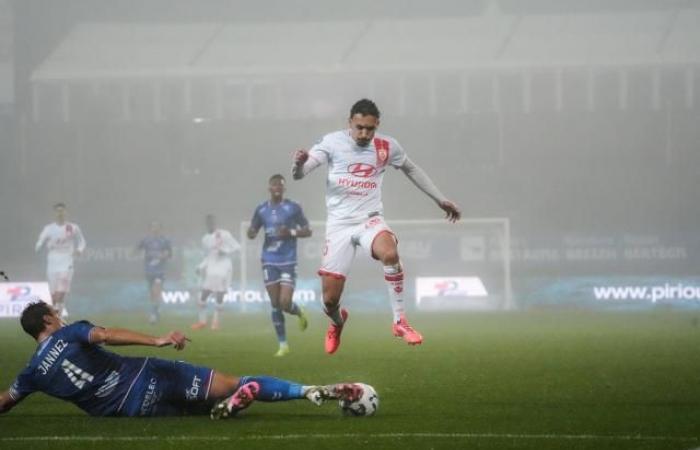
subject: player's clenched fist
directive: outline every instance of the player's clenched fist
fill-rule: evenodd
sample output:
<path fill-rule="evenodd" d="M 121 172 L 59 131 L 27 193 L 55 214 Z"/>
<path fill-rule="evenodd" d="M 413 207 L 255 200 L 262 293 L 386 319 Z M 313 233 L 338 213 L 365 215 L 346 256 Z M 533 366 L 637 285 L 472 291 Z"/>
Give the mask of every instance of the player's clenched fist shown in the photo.
<path fill-rule="evenodd" d="M 308 160 L 309 156 L 309 155 L 308 151 L 304 150 L 299 150 L 295 151 L 293 156 L 294 162 L 294 164 L 298 166 L 302 165 Z"/>

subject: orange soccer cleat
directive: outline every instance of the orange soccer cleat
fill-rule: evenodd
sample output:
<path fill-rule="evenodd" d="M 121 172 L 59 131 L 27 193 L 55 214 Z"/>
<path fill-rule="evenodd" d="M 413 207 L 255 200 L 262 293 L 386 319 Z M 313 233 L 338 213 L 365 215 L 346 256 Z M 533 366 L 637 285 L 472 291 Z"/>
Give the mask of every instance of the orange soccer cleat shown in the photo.
<path fill-rule="evenodd" d="M 419 345 L 422 343 L 423 339 L 422 335 L 411 327 L 408 323 L 405 317 L 403 314 L 398 322 L 393 324 L 392 329 L 393 335 L 396 337 L 400 337 L 410 345 Z"/>
<path fill-rule="evenodd" d="M 339 326 L 332 322 L 331 323 L 328 328 L 327 333 L 325 340 L 325 350 L 328 354 L 332 354 L 336 352 L 340 345 L 340 338 L 344 325 L 348 318 L 348 311 L 345 309 L 341 309 L 340 313 L 343 320 L 343 325 Z"/>

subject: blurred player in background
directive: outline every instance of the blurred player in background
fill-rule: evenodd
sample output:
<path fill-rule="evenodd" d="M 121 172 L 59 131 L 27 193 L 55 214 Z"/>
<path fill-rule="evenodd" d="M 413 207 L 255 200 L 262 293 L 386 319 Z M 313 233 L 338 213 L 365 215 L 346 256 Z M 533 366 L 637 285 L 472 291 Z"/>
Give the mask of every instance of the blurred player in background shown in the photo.
<path fill-rule="evenodd" d="M 358 395 L 356 385 L 351 383 L 323 386 L 306 385 L 268 376 L 234 376 L 204 367 L 191 365 L 183 361 L 172 361 L 149 357 L 124 357 L 104 349 L 102 345 L 136 345 L 160 347 L 172 346 L 177 350 L 183 350 L 188 340 L 182 332 L 174 331 L 160 337 L 156 337 L 125 329 L 98 327 L 87 321 L 81 321 L 66 325 L 58 316 L 57 312 L 44 302 L 35 302 L 26 307 L 20 319 L 23 330 L 37 341 L 38 346 L 27 366 L 18 376 L 8 391 L 0 392 L 0 413 L 5 413 L 33 392 L 42 392 L 59 399 L 71 402 L 92 416 L 163 416 L 209 414 L 212 419 L 230 418 L 256 400 L 268 402 L 307 399 L 318 406 L 331 397 L 351 400 Z"/>
<path fill-rule="evenodd" d="M 321 268 L 323 299 L 326 313 L 331 320 L 325 342 L 326 353 L 333 354 L 339 346 L 341 333 L 348 316 L 347 310 L 339 308 L 339 304 L 346 278 L 357 247 L 362 247 L 374 258 L 381 261 L 393 311 L 392 335 L 403 338 L 410 345 L 422 344 L 423 337 L 408 324 L 405 315 L 403 296 L 404 274 L 397 247 L 397 238 L 384 220 L 381 196 L 381 187 L 384 174 L 388 166 L 400 169 L 417 187 L 431 198 L 446 214 L 446 218 L 452 222 L 459 220 L 461 214 L 457 205 L 447 199 L 434 184 L 423 170 L 408 158 L 404 150 L 394 138 L 376 133 L 380 120 L 380 113 L 375 103 L 367 99 L 361 99 L 352 106 L 349 118 L 349 128 L 326 135 L 308 151 L 300 150 L 294 153 L 293 178 L 300 179 L 322 164 L 328 164 L 326 200 L 327 210 L 326 244 Z"/>
<path fill-rule="evenodd" d="M 167 262 L 172 256 L 172 249 L 170 240 L 163 236 L 161 223 L 154 221 L 150 224 L 150 231 L 149 235 L 142 239 L 136 248 L 144 253 L 144 271 L 149 290 L 151 307 L 151 311 L 149 315 L 149 323 L 154 324 L 159 320 L 159 313 L 162 300 L 162 289 L 166 270 Z"/>
<path fill-rule="evenodd" d="M 210 214 L 205 218 L 207 232 L 202 239 L 202 245 L 205 255 L 204 259 L 197 268 L 198 273 L 202 278 L 202 290 L 198 304 L 199 310 L 198 321 L 192 325 L 192 329 L 197 330 L 207 326 L 207 301 L 213 293 L 216 302 L 211 325 L 212 330 L 220 329 L 220 314 L 223 308 L 223 299 L 231 284 L 232 280 L 233 267 L 231 258 L 234 252 L 240 250 L 240 245 L 232 236 L 230 232 L 216 227 L 216 220 L 214 215 Z"/>
<path fill-rule="evenodd" d="M 66 221 L 67 212 L 65 203 L 56 203 L 53 207 L 55 214 L 55 221 L 45 226 L 40 234 L 35 246 L 35 251 L 39 252 L 45 246 L 47 250 L 47 276 L 53 305 L 62 317 L 68 317 L 68 312 L 65 304 L 67 295 L 70 291 L 74 269 L 74 256 L 79 256 L 86 249 L 86 242 L 80 229 L 77 224 Z"/>
<path fill-rule="evenodd" d="M 275 356 L 281 357 L 289 353 L 289 346 L 287 342 L 284 312 L 298 317 L 300 330 L 304 331 L 308 325 L 308 320 L 303 308 L 293 301 L 296 278 L 297 250 L 297 239 L 312 236 L 309 224 L 299 204 L 284 197 L 286 181 L 282 175 L 276 174 L 270 177 L 268 187 L 270 199 L 260 204 L 255 211 L 247 235 L 249 239 L 254 239 L 262 227 L 265 235 L 261 258 L 264 284 L 270 298 L 272 309 L 271 317 L 277 336 L 279 347 Z"/>

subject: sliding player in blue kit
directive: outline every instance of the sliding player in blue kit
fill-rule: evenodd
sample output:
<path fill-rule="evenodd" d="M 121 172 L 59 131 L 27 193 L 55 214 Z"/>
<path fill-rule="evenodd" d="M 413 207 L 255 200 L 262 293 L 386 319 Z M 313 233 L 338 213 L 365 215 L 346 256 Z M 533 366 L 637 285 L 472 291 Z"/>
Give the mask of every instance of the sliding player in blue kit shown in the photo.
<path fill-rule="evenodd" d="M 172 361 L 155 358 L 125 357 L 104 349 L 100 344 L 115 345 L 173 346 L 177 350 L 183 350 L 188 340 L 180 331 L 173 331 L 161 337 L 155 337 L 124 329 L 98 327 L 87 321 L 80 321 L 66 325 L 52 307 L 41 300 L 30 305 L 22 312 L 21 321 L 22 328 L 37 341 L 38 347 L 28 364 L 9 389 L 0 393 L 0 413 L 5 413 L 33 392 L 41 392 L 74 404 L 92 416 L 163 416 L 209 414 L 214 419 L 230 417 L 249 406 L 254 400 L 267 401 L 282 401 L 306 398 L 318 406 L 326 399 L 343 397 L 352 394 L 353 384 L 341 384 L 325 386 L 311 386 L 266 376 L 235 376 L 181 361 Z"/>
<path fill-rule="evenodd" d="M 255 211 L 247 235 L 249 239 L 254 239 L 261 228 L 265 231 L 261 259 L 264 283 L 270 299 L 272 308 L 271 316 L 278 340 L 279 347 L 275 356 L 279 357 L 287 355 L 290 351 L 286 336 L 284 313 L 297 316 L 299 320 L 299 327 L 303 331 L 308 327 L 308 321 L 304 309 L 293 301 L 293 296 L 296 280 L 297 250 L 297 239 L 312 236 L 309 224 L 299 204 L 284 197 L 285 189 L 285 180 L 282 175 L 276 174 L 270 177 L 268 184 L 270 199 L 260 204 Z"/>

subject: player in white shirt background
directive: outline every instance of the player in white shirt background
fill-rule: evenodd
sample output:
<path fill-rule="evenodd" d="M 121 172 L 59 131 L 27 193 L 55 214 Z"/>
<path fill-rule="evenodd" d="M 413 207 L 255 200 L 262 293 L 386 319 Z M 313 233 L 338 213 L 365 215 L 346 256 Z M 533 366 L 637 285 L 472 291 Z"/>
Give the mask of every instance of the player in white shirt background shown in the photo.
<path fill-rule="evenodd" d="M 201 293 L 198 303 L 199 313 L 198 321 L 192 325 L 192 329 L 197 330 L 207 326 L 207 301 L 213 293 L 216 302 L 211 324 L 213 330 L 219 329 L 220 314 L 223 308 L 223 299 L 232 282 L 233 266 L 231 258 L 234 252 L 240 250 L 240 244 L 234 239 L 229 231 L 216 227 L 216 220 L 214 215 L 210 214 L 205 218 L 207 232 L 202 239 L 202 245 L 205 257 L 196 270 L 202 278 Z"/>
<path fill-rule="evenodd" d="M 460 219 L 461 213 L 457 205 L 446 198 L 422 169 L 409 159 L 401 146 L 394 138 L 376 133 L 380 120 L 380 111 L 371 100 L 361 99 L 352 106 L 349 119 L 349 129 L 334 132 L 326 135 L 309 150 L 299 150 L 294 153 L 293 178 L 298 180 L 321 165 L 328 164 L 326 199 L 327 213 L 326 240 L 321 268 L 323 299 L 326 314 L 331 320 L 325 340 L 325 351 L 331 355 L 339 348 L 342 329 L 348 317 L 347 309 L 340 308 L 340 300 L 348 273 L 357 248 L 362 248 L 382 263 L 393 312 L 392 333 L 412 345 L 422 344 L 423 336 L 411 327 L 406 319 L 403 297 L 404 272 L 399 256 L 396 237 L 384 220 L 381 190 L 383 176 L 388 166 L 399 169 L 446 213 L 446 218 L 453 223 Z"/>
<path fill-rule="evenodd" d="M 68 313 L 65 304 L 67 295 L 71 287 L 74 269 L 74 257 L 82 254 L 86 247 L 86 242 L 78 225 L 67 221 L 67 209 L 65 203 L 56 203 L 53 208 L 55 213 L 55 221 L 45 226 L 40 234 L 35 246 L 36 253 L 45 247 L 47 251 L 47 276 L 51 295 L 54 308 L 61 313 L 62 317 L 67 317 Z"/>

